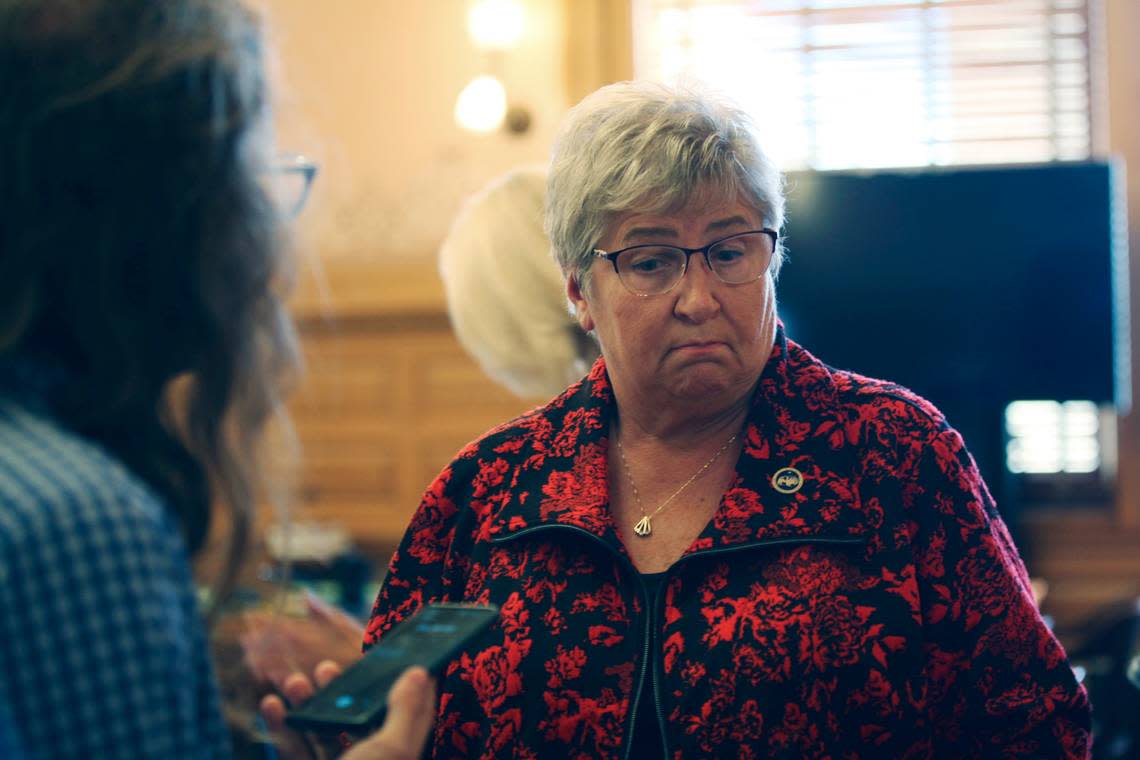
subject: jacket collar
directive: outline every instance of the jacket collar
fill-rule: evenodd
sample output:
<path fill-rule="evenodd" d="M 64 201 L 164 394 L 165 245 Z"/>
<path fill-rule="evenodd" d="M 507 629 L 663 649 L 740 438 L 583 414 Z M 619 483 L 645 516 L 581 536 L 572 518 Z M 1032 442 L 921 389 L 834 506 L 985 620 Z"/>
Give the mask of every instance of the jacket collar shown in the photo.
<path fill-rule="evenodd" d="M 853 504 L 858 490 L 828 462 L 835 459 L 836 442 L 845 443 L 847 437 L 830 370 L 786 337 L 781 324 L 771 355 L 758 381 L 744 432 L 744 449 L 736 464 L 736 474 L 713 518 L 686 554 L 785 540 L 859 540 L 866 532 L 864 513 Z M 518 437 L 495 448 L 518 457 L 510 488 L 492 514 L 488 527 L 489 538 L 501 540 L 532 530 L 560 527 L 585 531 L 625 555 L 608 507 L 608 435 L 615 402 L 603 357 L 598 359 L 587 376 L 543 408 L 519 422 Z"/>

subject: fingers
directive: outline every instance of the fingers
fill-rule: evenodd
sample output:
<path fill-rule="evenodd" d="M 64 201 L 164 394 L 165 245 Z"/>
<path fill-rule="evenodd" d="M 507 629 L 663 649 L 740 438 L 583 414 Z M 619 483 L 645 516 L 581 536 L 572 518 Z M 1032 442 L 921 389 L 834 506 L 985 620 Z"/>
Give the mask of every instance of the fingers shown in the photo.
<path fill-rule="evenodd" d="M 420 756 L 434 722 L 436 695 L 434 682 L 422 667 L 413 667 L 404 672 L 389 691 L 387 716 L 381 730 L 354 746 L 341 760 L 412 760 Z M 343 668 L 335 661 L 325 660 L 317 664 L 314 675 L 316 685 L 301 673 L 294 673 L 284 681 L 283 696 L 267 695 L 261 701 L 258 709 L 270 730 L 285 729 L 286 701 L 292 704 L 299 704 L 310 698 L 317 688 L 322 688 L 342 672 Z"/>
<path fill-rule="evenodd" d="M 262 698 L 259 704 L 259 712 L 270 730 L 278 731 L 285 729 L 285 718 L 287 710 L 283 700 L 277 694 L 270 694 Z"/>
<path fill-rule="evenodd" d="M 299 705 L 311 697 L 315 691 L 312 681 L 302 673 L 296 672 L 291 674 L 285 679 L 281 690 L 285 698 L 293 705 Z"/>
<path fill-rule="evenodd" d="M 259 711 L 270 729 L 277 730 L 285 727 L 285 717 L 287 710 L 286 699 L 290 705 L 300 705 L 312 696 L 318 688 L 322 688 L 342 672 L 343 668 L 336 661 L 324 660 L 315 667 L 313 681 L 300 672 L 291 673 L 280 686 L 281 695 L 269 694 L 262 698 L 259 704 Z"/>
<path fill-rule="evenodd" d="M 412 746 L 417 756 L 422 748 L 435 717 L 435 684 L 423 668 L 416 667 L 408 670 L 396 681 L 389 693 L 387 719 L 380 733 L 397 746 Z"/>
<path fill-rule="evenodd" d="M 314 677 L 319 688 L 323 688 L 343 671 L 342 665 L 334 661 L 325 659 L 318 663 L 314 669 Z"/>
<path fill-rule="evenodd" d="M 343 756 L 341 760 L 412 760 L 420 756 L 434 722 L 436 693 L 434 683 L 423 668 L 413 667 L 403 673 L 390 690 L 388 697 L 388 713 L 382 728 L 367 739 L 353 746 L 349 753 Z"/>
<path fill-rule="evenodd" d="M 271 694 L 264 697 L 259 704 L 259 711 L 271 729 L 278 729 L 284 727 L 284 721 L 287 708 L 285 700 L 292 705 L 302 704 L 314 694 L 317 688 L 322 688 L 342 672 L 342 666 L 331 660 L 324 660 L 315 667 L 313 681 L 300 672 L 290 673 L 279 686 L 282 695 Z"/>

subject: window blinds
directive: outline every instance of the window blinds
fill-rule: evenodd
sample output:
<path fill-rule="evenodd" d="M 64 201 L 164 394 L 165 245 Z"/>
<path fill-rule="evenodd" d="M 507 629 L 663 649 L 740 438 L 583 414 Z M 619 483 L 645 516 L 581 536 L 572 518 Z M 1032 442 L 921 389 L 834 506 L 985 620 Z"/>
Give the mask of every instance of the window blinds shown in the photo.
<path fill-rule="evenodd" d="M 742 0 L 633 0 L 635 73 L 638 77 L 671 81 L 697 79 L 725 92 L 753 113 L 766 147 L 784 168 L 839 168 L 1025 162 L 1083 159 L 1097 152 L 1098 103 L 1102 101 L 1097 0 Z"/>

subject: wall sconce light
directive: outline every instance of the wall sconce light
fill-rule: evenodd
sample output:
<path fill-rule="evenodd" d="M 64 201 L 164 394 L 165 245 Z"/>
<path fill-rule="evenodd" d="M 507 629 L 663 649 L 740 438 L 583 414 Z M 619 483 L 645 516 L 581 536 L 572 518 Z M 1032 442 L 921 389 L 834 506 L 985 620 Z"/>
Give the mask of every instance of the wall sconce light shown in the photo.
<path fill-rule="evenodd" d="M 468 32 L 476 46 L 485 50 L 505 50 L 515 47 L 521 39 L 525 25 L 525 11 L 519 0 L 478 0 L 469 7 L 468 16 Z"/>
<path fill-rule="evenodd" d="M 498 78 L 487 75 L 474 78 L 460 93 L 455 104 L 455 118 L 458 124 L 465 129 L 476 132 L 485 133 L 493 132 L 503 124 L 507 111 L 507 97 L 505 88 Z"/>
<path fill-rule="evenodd" d="M 488 73 L 476 77 L 463 88 L 456 101 L 454 112 L 456 121 L 463 129 L 483 133 L 490 133 L 502 128 L 511 133 L 521 135 L 529 130 L 531 119 L 530 111 L 523 106 L 509 104 L 506 89 L 501 79 Z M 526 24 L 524 7 L 521 0 L 473 0 L 468 10 L 467 21 L 468 33 L 475 47 L 484 51 L 492 69 L 500 62 L 498 57 L 517 46 L 522 38 Z"/>

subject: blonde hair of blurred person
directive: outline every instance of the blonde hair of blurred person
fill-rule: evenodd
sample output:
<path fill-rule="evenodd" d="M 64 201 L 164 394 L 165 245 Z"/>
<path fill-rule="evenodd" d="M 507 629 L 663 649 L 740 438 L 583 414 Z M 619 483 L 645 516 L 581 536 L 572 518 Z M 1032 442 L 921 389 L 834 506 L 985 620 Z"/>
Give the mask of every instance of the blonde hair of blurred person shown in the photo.
<path fill-rule="evenodd" d="M 460 342 L 490 377 L 517 395 L 526 398 L 550 397 L 581 377 L 597 356 L 597 347 L 572 318 L 566 298 L 564 280 L 542 227 L 546 170 L 541 167 L 516 168 L 494 180 L 467 201 L 455 219 L 438 255 L 452 325 Z"/>

